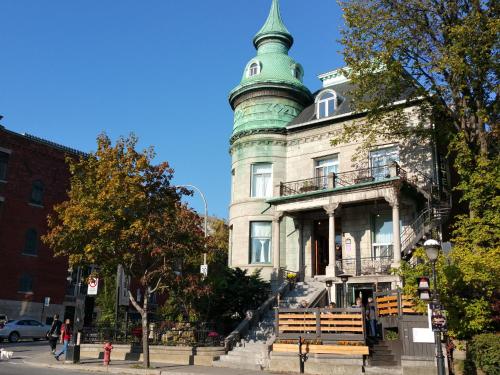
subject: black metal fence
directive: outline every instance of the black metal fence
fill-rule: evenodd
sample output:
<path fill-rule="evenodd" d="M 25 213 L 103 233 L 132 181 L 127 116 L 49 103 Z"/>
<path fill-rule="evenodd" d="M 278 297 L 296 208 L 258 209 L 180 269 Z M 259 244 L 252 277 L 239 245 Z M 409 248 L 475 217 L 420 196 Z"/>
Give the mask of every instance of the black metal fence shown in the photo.
<path fill-rule="evenodd" d="M 214 323 L 198 322 L 175 322 L 161 321 L 159 322 L 150 322 L 148 329 L 148 339 L 151 344 L 155 345 L 178 346 L 195 346 L 199 347 L 208 346 L 224 346 L 224 336 L 217 332 Z M 82 331 L 81 342 L 85 344 L 98 344 L 110 341 L 116 344 L 141 344 L 143 338 L 141 324 L 130 324 L 116 327 L 113 325 L 98 325 L 90 327 L 84 327 Z"/>
<path fill-rule="evenodd" d="M 280 183 L 280 196 L 288 196 L 310 192 L 352 186 L 372 182 L 384 181 L 395 177 L 399 177 L 403 179 L 407 179 L 407 173 L 396 163 L 389 165 L 360 169 L 338 173 L 330 173 L 329 175 L 310 178 L 302 180 Z"/>

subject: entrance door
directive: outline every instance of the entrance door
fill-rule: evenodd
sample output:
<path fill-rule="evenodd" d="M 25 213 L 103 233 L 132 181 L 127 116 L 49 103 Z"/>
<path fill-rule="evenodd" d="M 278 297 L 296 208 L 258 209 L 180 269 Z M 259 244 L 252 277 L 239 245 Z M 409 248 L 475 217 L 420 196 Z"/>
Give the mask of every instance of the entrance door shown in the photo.
<path fill-rule="evenodd" d="M 366 306 L 368 302 L 368 298 L 373 298 L 374 293 L 374 289 L 375 289 L 373 284 L 353 284 L 353 300 L 355 304 L 355 302 L 357 298 L 361 298 L 362 300 L 363 306 Z"/>
<path fill-rule="evenodd" d="M 313 260 L 313 276 L 326 274 L 326 267 L 329 263 L 328 248 L 328 220 L 314 221 L 314 227 Z"/>

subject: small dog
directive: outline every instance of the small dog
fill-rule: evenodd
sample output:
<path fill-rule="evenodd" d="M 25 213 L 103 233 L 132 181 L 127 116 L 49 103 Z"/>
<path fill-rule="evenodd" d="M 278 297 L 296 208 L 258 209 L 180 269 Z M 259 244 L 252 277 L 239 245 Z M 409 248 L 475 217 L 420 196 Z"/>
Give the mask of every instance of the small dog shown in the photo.
<path fill-rule="evenodd" d="M 0 348 L 0 360 L 10 360 L 14 354 L 13 351 L 8 351 L 2 348 L 1 350 Z"/>

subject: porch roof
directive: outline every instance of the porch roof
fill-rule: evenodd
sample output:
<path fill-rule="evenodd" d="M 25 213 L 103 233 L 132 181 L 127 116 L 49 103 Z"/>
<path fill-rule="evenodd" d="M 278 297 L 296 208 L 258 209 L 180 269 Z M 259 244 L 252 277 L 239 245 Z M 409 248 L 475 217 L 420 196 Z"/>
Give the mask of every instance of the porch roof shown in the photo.
<path fill-rule="evenodd" d="M 396 176 L 394 177 L 386 178 L 382 180 L 377 181 L 373 181 L 361 182 L 354 185 L 334 187 L 334 188 L 311 191 L 292 195 L 283 196 L 272 198 L 267 200 L 266 203 L 273 205 L 277 205 L 291 201 L 312 198 L 320 196 L 341 194 L 341 193 L 365 188 L 381 186 L 382 185 L 387 185 L 393 181 L 400 180 L 400 176 Z"/>

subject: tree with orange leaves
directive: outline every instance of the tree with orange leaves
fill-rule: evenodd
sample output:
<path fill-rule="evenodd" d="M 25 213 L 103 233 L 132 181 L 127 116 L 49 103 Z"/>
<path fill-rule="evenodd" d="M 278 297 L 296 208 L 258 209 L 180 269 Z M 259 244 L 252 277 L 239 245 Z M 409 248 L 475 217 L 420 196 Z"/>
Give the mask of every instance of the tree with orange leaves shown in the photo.
<path fill-rule="evenodd" d="M 102 134 L 97 139 L 97 151 L 77 160 L 68 159 L 71 175 L 71 184 L 68 200 L 54 207 L 54 214 L 49 216 L 49 231 L 42 240 L 51 247 L 57 256 L 68 256 L 71 265 L 96 265 L 102 274 L 114 274 L 118 265 L 122 265 L 126 274 L 139 283 L 143 291 L 142 303 L 129 292 L 130 301 L 142 318 L 144 366 L 149 368 L 148 323 L 148 301 L 151 294 L 168 291 L 170 285 L 174 285 L 185 266 L 200 258 L 204 250 L 205 241 L 199 216 L 181 202 L 181 196 L 191 192 L 182 188 L 177 188 L 171 184 L 174 171 L 167 163 L 153 164 L 154 150 L 149 148 L 141 152 L 136 150 L 137 139 L 133 134 L 127 138 L 119 138 L 114 146 L 107 135 Z"/>

